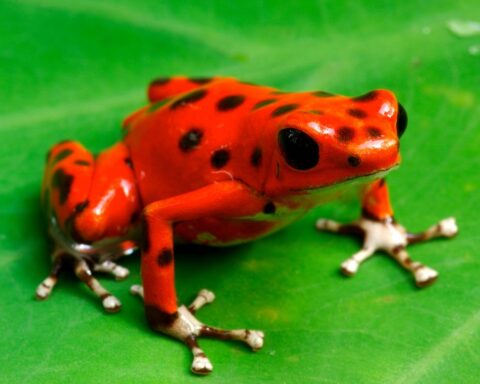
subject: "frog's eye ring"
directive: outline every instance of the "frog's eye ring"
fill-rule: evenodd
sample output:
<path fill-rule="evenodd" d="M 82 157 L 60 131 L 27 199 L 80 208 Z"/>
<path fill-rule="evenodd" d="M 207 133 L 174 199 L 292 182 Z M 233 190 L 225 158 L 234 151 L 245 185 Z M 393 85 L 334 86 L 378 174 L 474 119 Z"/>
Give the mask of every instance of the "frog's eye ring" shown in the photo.
<path fill-rule="evenodd" d="M 400 103 L 398 103 L 397 123 L 396 122 L 397 132 L 397 136 L 400 138 L 404 133 L 407 127 L 408 119 L 406 111 Z"/>
<path fill-rule="evenodd" d="M 280 130 L 278 134 L 278 140 L 281 152 L 288 165 L 297 170 L 308 170 L 316 166 L 319 161 L 319 147 L 316 141 L 299 129 L 288 127 Z"/>

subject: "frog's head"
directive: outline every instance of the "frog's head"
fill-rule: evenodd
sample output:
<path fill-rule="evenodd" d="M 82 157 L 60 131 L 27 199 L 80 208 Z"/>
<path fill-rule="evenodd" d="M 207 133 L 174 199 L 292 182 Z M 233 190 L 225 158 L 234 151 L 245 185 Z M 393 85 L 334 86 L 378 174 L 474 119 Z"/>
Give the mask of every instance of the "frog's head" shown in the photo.
<path fill-rule="evenodd" d="M 312 102 L 302 103 L 301 107 L 277 120 L 269 131 L 274 137 L 276 149 L 273 155 L 269 179 L 266 185 L 267 193 L 277 194 L 321 188 L 364 176 L 382 176 L 390 169 L 399 163 L 399 139 L 406 129 L 407 121 L 406 112 L 390 91 L 376 90 L 355 98 L 338 96 L 319 98 Z"/>

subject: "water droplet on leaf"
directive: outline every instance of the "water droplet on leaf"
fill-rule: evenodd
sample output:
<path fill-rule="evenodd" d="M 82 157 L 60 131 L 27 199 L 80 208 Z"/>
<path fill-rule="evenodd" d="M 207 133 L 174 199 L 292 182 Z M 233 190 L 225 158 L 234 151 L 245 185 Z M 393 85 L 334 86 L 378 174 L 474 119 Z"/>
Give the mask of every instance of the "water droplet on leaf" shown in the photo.
<path fill-rule="evenodd" d="M 473 45 L 468 48 L 469 55 L 476 56 L 480 55 L 480 45 Z"/>
<path fill-rule="evenodd" d="M 452 33 L 459 37 L 467 37 L 476 35 L 480 35 L 480 22 L 472 21 L 451 20 L 447 22 L 447 26 Z"/>

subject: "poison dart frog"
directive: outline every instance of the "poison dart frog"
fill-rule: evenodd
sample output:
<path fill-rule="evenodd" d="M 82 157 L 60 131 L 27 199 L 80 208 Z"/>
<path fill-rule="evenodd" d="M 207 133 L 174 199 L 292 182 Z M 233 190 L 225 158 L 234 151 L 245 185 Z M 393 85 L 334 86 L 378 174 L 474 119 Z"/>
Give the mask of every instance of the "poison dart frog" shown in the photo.
<path fill-rule="evenodd" d="M 424 287 L 434 282 L 438 275 L 435 270 L 409 258 L 407 245 L 438 237 L 452 237 L 458 232 L 454 218 L 445 219 L 423 232 L 415 234 L 407 232 L 394 218 L 384 175 L 400 164 L 399 141 L 407 126 L 407 114 L 392 92 L 385 90 L 375 90 L 357 97 L 347 97 L 319 91 L 292 93 L 239 81 L 233 78 L 197 78 L 175 77 L 156 79 L 150 83 L 148 90 L 149 104 L 125 118 L 123 125 L 123 140 L 95 156 L 77 141 L 62 141 L 49 151 L 42 189 L 42 199 L 54 248 L 52 254 L 53 266 L 50 274 L 39 286 L 35 294 L 40 300 L 49 297 L 63 265 L 71 265 L 77 277 L 99 297 L 106 311 L 113 312 L 120 309 L 121 303 L 93 277 L 93 272 L 108 272 L 120 280 L 128 276 L 128 270 L 116 263 L 118 259 L 140 249 L 142 286 L 132 286 L 132 292 L 143 296 L 147 321 L 152 328 L 183 341 L 193 353 L 192 372 L 200 374 L 210 373 L 211 363 L 197 343 L 197 339 L 204 336 L 245 341 L 254 351 L 263 347 L 263 332 L 254 330 L 225 330 L 208 326 L 198 321 L 194 314 L 202 306 L 215 300 L 212 292 L 203 289 L 190 306 L 178 305 L 174 283 L 174 241 L 216 246 L 224 246 L 254 240 L 278 230 L 300 218 L 312 208 L 339 197 L 350 189 L 360 194 L 363 212 L 356 222 L 345 224 L 320 218 L 315 225 L 320 230 L 363 237 L 363 247 L 340 266 L 345 275 L 354 275 L 362 262 L 378 250 L 386 251 L 403 267 L 412 273 L 417 286 Z"/>

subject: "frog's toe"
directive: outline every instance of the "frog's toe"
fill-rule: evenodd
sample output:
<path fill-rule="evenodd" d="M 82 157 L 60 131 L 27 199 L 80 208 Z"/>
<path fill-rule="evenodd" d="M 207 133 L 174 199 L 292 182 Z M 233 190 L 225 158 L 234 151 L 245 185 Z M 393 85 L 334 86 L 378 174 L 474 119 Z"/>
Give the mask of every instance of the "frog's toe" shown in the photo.
<path fill-rule="evenodd" d="M 94 264 L 93 270 L 97 272 L 101 272 L 108 273 L 115 277 L 116 280 L 123 280 L 127 278 L 129 274 L 129 270 L 126 268 L 121 266 L 110 260 L 105 260 L 105 261 Z"/>
<path fill-rule="evenodd" d="M 211 373 L 213 369 L 213 366 L 208 358 L 203 353 L 196 356 L 194 356 L 191 367 L 191 371 L 196 374 L 201 375 L 205 375 Z"/>
<path fill-rule="evenodd" d="M 53 264 L 50 273 L 39 285 L 36 290 L 35 295 L 38 300 L 44 300 L 48 298 L 52 292 L 58 280 L 59 274 L 63 266 L 65 259 L 68 255 L 57 249 L 52 253 Z"/>
<path fill-rule="evenodd" d="M 457 235 L 459 230 L 456 221 L 452 216 L 448 218 L 444 219 L 422 232 L 416 233 L 407 233 L 408 244 L 412 244 L 420 242 L 428 241 L 428 240 L 440 237 L 451 238 Z"/>
<path fill-rule="evenodd" d="M 340 228 L 343 225 L 335 221 L 323 218 L 319 218 L 316 222 L 316 228 L 320 231 L 322 231 L 339 232 Z"/>
<path fill-rule="evenodd" d="M 191 313 L 194 314 L 202 307 L 207 304 L 211 303 L 215 300 L 215 296 L 214 293 L 206 289 L 202 289 L 197 295 L 193 302 L 192 302 L 188 308 Z"/>
<path fill-rule="evenodd" d="M 454 237 L 458 232 L 458 227 L 455 218 L 451 217 L 442 220 L 438 223 L 440 235 L 449 238 Z"/>
<path fill-rule="evenodd" d="M 357 272 L 359 267 L 359 263 L 355 260 L 351 258 L 346 260 L 341 264 L 341 271 L 344 275 L 349 276 L 353 276 Z"/>
<path fill-rule="evenodd" d="M 57 280 L 52 277 L 53 276 L 48 276 L 47 278 L 43 280 L 37 288 L 35 293 L 38 300 L 44 300 L 48 298 L 52 291 L 55 285 Z"/>
<path fill-rule="evenodd" d="M 414 272 L 414 276 L 416 283 L 417 286 L 422 288 L 430 285 L 434 283 L 438 277 L 438 272 L 431 268 L 426 266 L 422 266 Z"/>
<path fill-rule="evenodd" d="M 253 351 L 256 351 L 262 348 L 264 343 L 264 334 L 262 331 L 254 330 L 249 330 L 251 331 L 247 331 L 246 338 L 246 343 L 251 347 Z"/>
<path fill-rule="evenodd" d="M 130 292 L 132 295 L 136 295 L 142 298 L 143 300 L 144 296 L 144 293 L 143 286 L 137 284 L 130 286 Z"/>
<path fill-rule="evenodd" d="M 102 304 L 106 312 L 113 313 L 118 312 L 121 308 L 121 303 L 115 296 L 111 295 L 108 295 L 102 299 Z"/>

